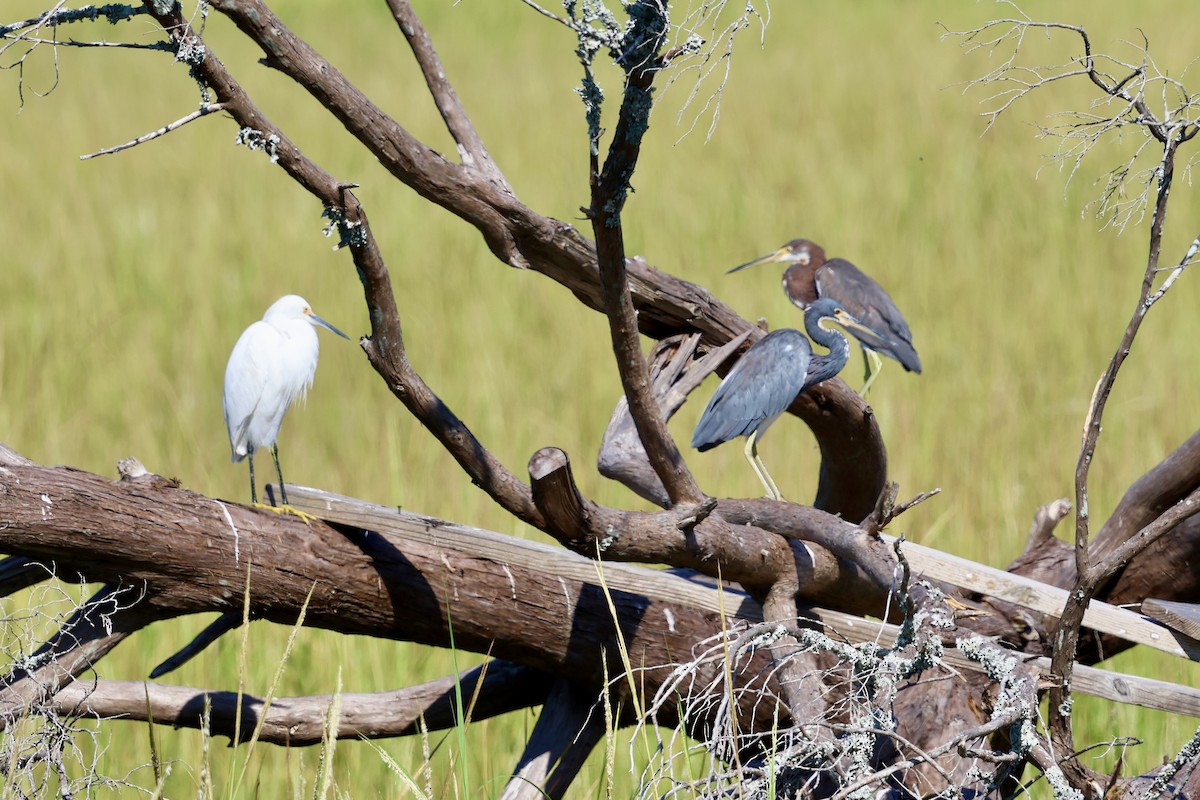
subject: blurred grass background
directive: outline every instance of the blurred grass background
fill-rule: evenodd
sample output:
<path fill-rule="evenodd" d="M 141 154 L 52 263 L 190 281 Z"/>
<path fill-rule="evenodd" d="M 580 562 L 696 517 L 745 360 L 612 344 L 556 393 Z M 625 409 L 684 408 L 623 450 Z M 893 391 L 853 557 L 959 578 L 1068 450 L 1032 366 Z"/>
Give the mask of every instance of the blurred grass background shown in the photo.
<path fill-rule="evenodd" d="M 978 93 L 961 85 L 996 64 L 939 36 L 1013 11 L 999 4 L 865 2 L 777 4 L 760 48 L 755 30 L 740 39 L 713 136 L 676 115 L 690 85 L 686 77 L 661 95 L 625 216 L 627 246 L 661 268 L 706 285 L 749 318 L 798 325 L 772 267 L 728 277 L 724 270 L 803 235 L 874 274 L 906 313 L 927 371 L 917 378 L 889 362 L 871 394 L 904 497 L 939 486 L 943 494 L 903 517 L 896 527 L 911 539 L 1001 567 L 1018 554 L 1036 506 L 1071 493 L 1080 428 L 1091 392 L 1132 312 L 1145 261 L 1146 224 L 1118 235 L 1081 211 L 1118 150 L 1096 155 L 1071 183 L 1044 159 L 1054 145 L 1035 136 L 1050 112 L 1084 108 L 1094 95 L 1083 84 L 1052 87 L 1018 106 L 984 137 Z M 196 85 L 162 53 L 40 49 L 24 63 L 22 105 L 16 69 L 0 75 L 0 180 L 8 200 L 0 221 L 0 440 L 42 464 L 66 464 L 115 477 L 115 461 L 129 454 L 200 493 L 245 501 L 246 466 L 230 464 L 220 402 L 225 360 L 240 331 L 283 293 L 302 293 L 321 315 L 353 336 L 369 330 L 353 265 L 322 237 L 320 207 L 262 155 L 236 146 L 228 118 L 208 118 L 129 152 L 80 163 L 77 156 L 134 138 L 196 108 Z M 412 362 L 452 409 L 516 472 L 539 446 L 560 445 L 573 456 L 582 490 L 602 503 L 643 506 L 590 468 L 619 387 L 604 320 L 547 279 L 499 266 L 473 229 L 397 184 L 305 94 L 255 61 L 260 55 L 213 12 L 205 37 L 259 104 L 308 154 L 339 178 L 356 183 L 391 268 Z M 517 2 L 416 2 L 459 94 L 497 161 L 527 205 L 586 229 L 578 209 L 586 203 L 586 146 L 571 35 Z M 321 366 L 306 406 L 291 410 L 281 434 L 287 479 L 516 535 L 535 535 L 494 507 L 392 398 L 355 346 L 324 336 Z M 1102 522 L 1128 484 L 1196 429 L 1198 287 L 1186 277 L 1147 320 L 1109 406 L 1092 482 L 1092 519 Z M 384 3 L 274 2 L 282 17 L 414 134 L 444 152 L 453 148 Z M 281 694 L 331 692 L 339 669 L 345 691 L 381 690 L 439 676 L 452 669 L 447 653 L 305 630 L 281 685 Z M 1145 31 L 1158 63 L 1178 78 L 1195 55 L 1191 4 L 1075 1 L 1024 5 L 1032 17 L 1085 24 L 1097 48 L 1137 58 L 1125 42 Z M 459 796 L 465 769 L 474 788 L 493 795 L 515 761 L 535 717 L 530 712 L 471 725 L 465 755 L 451 736 L 438 749 L 433 786 L 437 796 Z M 1141 769 L 1174 752 L 1194 728 L 1194 721 L 1082 701 L 1083 741 L 1130 733 L 1146 740 L 1131 756 Z M 815 488 L 816 446 L 802 425 L 775 426 L 762 451 L 784 492 L 803 502 Z M 139 679 L 208 621 L 189 619 L 143 631 L 102 663 L 105 678 Z M 258 747 L 239 796 L 275 796 L 314 778 L 318 753 Z M 378 754 L 365 744 L 342 742 L 335 761 L 336 785 L 351 798 L 404 796 Z M 736 446 L 689 458 L 704 488 L 712 494 L 750 496 L 760 489 Z M 208 688 L 236 687 L 237 637 L 228 637 L 171 679 Z M 201 746 L 198 733 L 158 731 L 163 757 L 176 760 L 168 796 L 195 794 Z M 1164 260 L 1177 260 L 1196 233 L 1197 201 L 1183 173 L 1176 180 Z M 252 638 L 247 691 L 266 692 L 288 633 L 259 623 Z M 102 761 L 105 774 L 118 775 L 150 760 L 145 730 L 115 724 Z M 1118 668 L 1194 683 L 1191 666 L 1138 651 L 1121 657 Z M 159 39 L 147 20 L 119 30 L 102 25 L 61 31 L 76 38 Z M 410 771 L 421 764 L 421 743 L 404 739 L 380 746 Z M 604 796 L 604 763 L 596 760 L 571 797 Z M 215 783 L 223 788 L 242 753 L 213 748 Z M 3 22 L 33 15 L 46 3 L 9 0 Z M 672 428 L 684 443 L 703 404 L 682 411 Z M 1039 46 L 1048 62 L 1076 53 L 1073 39 Z M 628 797 L 634 780 L 620 774 L 612 794 Z M 858 387 L 862 364 L 856 356 L 846 375 Z"/>

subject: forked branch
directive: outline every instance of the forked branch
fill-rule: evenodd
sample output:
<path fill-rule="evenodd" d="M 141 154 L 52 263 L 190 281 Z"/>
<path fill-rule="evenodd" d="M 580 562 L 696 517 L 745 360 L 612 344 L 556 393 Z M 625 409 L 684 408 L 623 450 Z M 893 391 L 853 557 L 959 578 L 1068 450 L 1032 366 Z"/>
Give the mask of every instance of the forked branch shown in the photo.
<path fill-rule="evenodd" d="M 588 21 L 575 17 L 573 6 L 568 7 L 580 42 L 577 50 L 585 72 L 583 95 L 588 120 L 591 202 L 587 212 L 595 238 L 602 293 L 618 370 L 631 415 L 649 461 L 672 503 L 699 503 L 704 497 L 667 428 L 665 418 L 651 390 L 648 369 L 639 341 L 637 317 L 629 287 L 621 214 L 631 185 L 652 108 L 652 85 L 663 65 L 661 52 L 669 31 L 667 5 L 659 0 L 637 0 L 626 7 L 630 23 L 622 29 L 602 16 L 606 30 L 596 31 Z M 601 41 L 610 50 L 616 63 L 624 70 L 625 84 L 617 122 L 602 169 L 599 153 L 602 94 L 592 72 L 592 61 Z"/>

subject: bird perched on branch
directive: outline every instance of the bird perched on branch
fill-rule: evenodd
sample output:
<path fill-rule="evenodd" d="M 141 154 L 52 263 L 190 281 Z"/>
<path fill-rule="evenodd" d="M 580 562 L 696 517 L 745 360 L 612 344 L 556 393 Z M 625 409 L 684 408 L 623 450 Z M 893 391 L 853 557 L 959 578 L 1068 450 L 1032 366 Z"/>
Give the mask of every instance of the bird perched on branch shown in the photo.
<path fill-rule="evenodd" d="M 912 342 L 912 334 L 903 316 L 887 292 L 875 281 L 850 262 L 841 258 L 827 259 L 824 249 L 808 239 L 796 239 L 771 253 L 731 269 L 731 273 L 759 264 L 783 263 L 788 265 L 783 275 L 783 286 L 786 294 L 794 304 L 803 309 L 821 298 L 832 298 L 861 323 L 862 329 L 850 331 L 862 345 L 865 362 L 865 381 L 861 394 L 866 396 L 883 363 L 877 353 L 890 357 L 901 363 L 907 371 L 921 373 L 921 362 Z"/>
<path fill-rule="evenodd" d="M 838 374 L 849 358 L 849 343 L 839 330 L 823 327 L 824 320 L 835 321 L 856 335 L 862 335 L 864 327 L 835 300 L 823 297 L 809 305 L 805 311 L 805 326 L 811 339 L 831 351 L 825 355 L 814 355 L 810 342 L 800 330 L 778 329 L 769 333 L 753 345 L 730 370 L 706 407 L 692 437 L 692 446 L 702 452 L 740 436 L 747 436 L 744 454 L 772 499 L 782 499 L 780 492 L 758 455 L 757 444 L 766 430 L 792 403 L 801 392 Z"/>
<path fill-rule="evenodd" d="M 344 338 L 350 338 L 314 313 L 307 301 L 297 295 L 286 295 L 271 305 L 261 320 L 253 323 L 243 332 L 233 348 L 226 369 L 224 387 L 224 412 L 234 463 L 248 457 L 249 463 L 252 502 L 258 505 L 254 473 L 254 455 L 260 447 L 270 448 L 279 478 L 283 506 L 288 506 L 276 441 L 285 412 L 294 401 L 303 398 L 313 382 L 319 354 L 319 344 L 315 326 L 323 327 Z"/>

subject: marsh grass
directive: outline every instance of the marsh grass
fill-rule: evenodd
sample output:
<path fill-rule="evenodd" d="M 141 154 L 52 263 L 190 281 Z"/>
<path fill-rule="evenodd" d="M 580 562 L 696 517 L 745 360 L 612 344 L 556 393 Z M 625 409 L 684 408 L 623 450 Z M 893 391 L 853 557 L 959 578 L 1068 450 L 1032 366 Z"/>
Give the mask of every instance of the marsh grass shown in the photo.
<path fill-rule="evenodd" d="M 628 248 L 660 267 L 708 286 L 749 318 L 764 316 L 775 326 L 799 323 L 770 269 L 724 276 L 725 269 L 802 234 L 853 260 L 887 286 L 913 326 L 927 372 L 915 378 L 889 362 L 871 394 L 903 494 L 944 489 L 896 523 L 910 539 L 999 566 L 1018 554 L 1037 505 L 1070 493 L 1083 410 L 1132 310 L 1145 256 L 1145 225 L 1118 236 L 1080 212 L 1109 163 L 1098 155 L 1066 190 L 1032 124 L 1090 97 L 1068 85 L 1032 98 L 983 138 L 977 96 L 962 96 L 960 84 L 987 68 L 940 38 L 936 22 L 962 29 L 1008 10 L 991 4 L 870 2 L 776 5 L 763 49 L 749 36 L 738 49 L 715 136 L 681 136 L 674 117 L 683 92 L 668 92 L 653 122 L 626 215 Z M 0 74 L 0 108 L 6 116 L 0 175 L 7 199 L 0 221 L 0 439 L 42 464 L 64 463 L 108 475 L 127 454 L 207 495 L 246 500 L 245 466 L 230 464 L 219 404 L 225 358 L 241 330 L 282 293 L 297 292 L 351 336 L 369 330 L 352 264 L 321 237 L 320 208 L 262 155 L 232 145 L 237 130 L 224 118 L 208 118 L 131 152 L 80 163 L 78 155 L 130 139 L 196 108 L 195 84 L 162 54 L 116 51 L 44 51 L 26 65 L 25 105 L 19 110 L 13 71 Z M 208 40 L 260 104 L 307 152 L 341 179 L 356 182 L 391 268 L 412 360 L 435 390 L 507 464 L 518 470 L 536 449 L 553 443 L 571 453 L 582 490 L 602 503 L 644 505 L 588 468 L 619 390 L 604 321 L 544 278 L 497 265 L 473 229 L 398 185 L 307 98 L 276 74 L 214 12 L 208 21 Z M 584 122 L 573 88 L 580 75 L 567 33 L 514 2 L 418 3 L 462 100 L 523 201 L 578 226 L 586 194 Z M 288 479 L 520 536 L 537 535 L 498 510 L 394 401 L 355 347 L 327 336 L 314 390 L 282 426 L 281 453 Z M 330 784 L 350 797 L 463 796 L 466 788 L 494 794 L 533 726 L 530 712 L 396 742 L 341 742 L 326 774 L 317 750 L 224 748 L 192 731 L 157 731 L 165 796 L 267 796 L 279 786 L 298 798 Z M 1185 277 L 1149 318 L 1112 398 L 1093 474 L 1093 518 L 1101 521 L 1130 482 L 1196 429 L 1198 287 Z M 451 145 L 383 4 L 276 3 L 287 21 L 417 135 L 444 150 Z M 305 629 L 296 636 L 278 694 L 329 692 L 341 676 L 346 691 L 382 690 L 441 676 L 480 658 Z M 1085 23 L 1101 48 L 1145 31 L 1161 63 L 1187 65 L 1194 55 L 1190 4 L 1177 0 L 1146 6 L 1076 1 L 1028 4 L 1032 15 Z M 237 636 L 227 637 L 172 677 L 181 684 L 267 693 L 290 633 L 260 621 L 250 624 L 242 671 Z M 1079 712 L 1083 741 L 1129 733 L 1144 738 L 1125 773 L 1153 765 L 1192 734 L 1193 721 L 1084 701 Z M 815 486 L 817 450 L 803 426 L 779 424 L 763 444 L 762 453 L 788 497 L 805 502 Z M 152 626 L 103 661 L 105 677 L 139 679 L 210 620 L 195 618 Z M 572 797 L 628 797 L 634 789 L 625 733 L 596 755 Z M 715 494 L 754 496 L 759 488 L 735 446 L 688 457 L 703 487 Z M 151 761 L 147 735 L 115 724 L 99 760 L 105 774 L 123 774 Z M 1181 254 L 1200 210 L 1189 182 L 1177 181 L 1165 252 Z M 1196 668 L 1138 651 L 1118 661 L 1124 669 L 1194 684 Z M 685 442 L 703 404 L 684 408 L 671 428 Z M 9 0 L 5 17 L 16 19 L 46 3 Z M 69 33 L 112 36 L 109 27 Z M 156 37 L 139 21 L 138 39 Z"/>

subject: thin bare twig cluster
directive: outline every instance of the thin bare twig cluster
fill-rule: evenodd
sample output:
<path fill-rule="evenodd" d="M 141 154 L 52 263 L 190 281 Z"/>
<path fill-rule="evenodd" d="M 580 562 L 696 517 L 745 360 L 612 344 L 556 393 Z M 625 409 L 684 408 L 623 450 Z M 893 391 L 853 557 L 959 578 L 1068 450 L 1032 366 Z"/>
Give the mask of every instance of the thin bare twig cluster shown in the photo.
<path fill-rule="evenodd" d="M 923 584 L 929 602 L 918 608 L 910 595 L 901 594 L 907 611 L 897 643 L 889 647 L 873 642 L 855 645 L 814 628 L 788 629 L 774 623 L 739 626 L 696 645 L 691 661 L 676 665 L 647 708 L 643 725 L 653 726 L 657 712 L 683 705 L 685 723 L 657 743 L 658 760 L 647 767 L 640 796 L 720 798 L 732 795 L 754 798 L 825 796 L 841 798 L 872 797 L 909 785 L 911 769 L 924 764 L 944 781 L 926 790 L 935 793 L 948 788 L 953 797 L 965 790 L 940 764 L 940 759 L 955 753 L 967 760 L 974 788 L 987 793 L 1018 774 L 1030 748 L 1045 742 L 1034 730 L 1037 717 L 1037 681 L 1019 667 L 1018 658 L 997 644 L 978 638 L 958 642 L 962 653 L 984 665 L 999 686 L 988 721 L 947 735 L 946 740 L 933 747 L 916 745 L 901 732 L 894 707 L 898 690 L 920 683 L 960 680 L 961 676 L 944 662 L 941 637 L 955 627 L 952 611 L 938 591 Z M 819 716 L 785 725 L 784 699 L 767 688 L 786 680 L 787 661 L 802 662 L 807 694 L 840 698 L 819 709 Z M 681 779 L 689 771 L 676 763 L 699 756 L 709 758 L 696 780 Z M 793 643 L 787 657 L 763 659 L 759 656 L 785 637 Z M 695 745 L 683 739 L 688 719 L 711 720 L 704 731 L 690 730 Z M 750 692 L 756 713 L 748 720 L 737 697 Z"/>
<path fill-rule="evenodd" d="M 1133 59 L 1095 51 L 1091 37 L 1083 27 L 1064 23 L 1035 21 L 1011 4 L 1020 17 L 993 20 L 975 29 L 944 34 L 961 40 L 964 51 L 1004 55 L 997 67 L 965 84 L 965 90 L 982 88 L 992 93 L 982 100 L 988 130 L 1020 101 L 1052 84 L 1086 78 L 1100 91 L 1086 108 L 1055 113 L 1052 124 L 1038 126 L 1042 136 L 1059 140 L 1057 149 L 1049 158 L 1068 174 L 1068 185 L 1086 160 L 1102 143 L 1121 142 L 1124 160 L 1104 172 L 1100 194 L 1085 206 L 1107 225 L 1121 231 L 1144 220 L 1155 186 L 1162 182 L 1164 165 L 1156 152 L 1172 140 L 1176 146 L 1194 137 L 1200 124 L 1200 100 L 1180 80 L 1161 68 L 1151 54 L 1149 40 L 1122 43 L 1132 51 Z M 1081 52 L 1068 60 L 1051 63 L 1026 63 L 1025 52 L 1033 47 L 1034 34 L 1048 35 L 1064 31 L 1076 39 Z M 1186 179 L 1197 156 L 1193 155 L 1179 169 Z"/>
<path fill-rule="evenodd" d="M 98 6 L 90 5 L 75 9 L 67 8 L 66 0 L 60 0 L 54 6 L 36 17 L 0 26 L 0 69 L 15 70 L 17 74 L 17 85 L 20 108 L 24 106 L 27 75 L 26 70 L 33 55 L 46 46 L 51 52 L 53 76 L 51 84 L 43 90 L 33 90 L 41 97 L 53 91 L 59 80 L 58 47 L 111 47 L 154 50 L 170 50 L 164 42 L 140 43 L 104 41 L 81 41 L 73 39 L 59 39 L 58 26 L 81 22 L 91 22 L 102 19 L 115 24 L 146 13 L 145 8 L 119 3 Z"/>
<path fill-rule="evenodd" d="M 14 714 L 6 712 L 3 721 L 4 736 L 0 739 L 0 786 L 19 797 L 57 796 L 65 799 L 91 797 L 98 789 L 138 788 L 132 773 L 121 777 L 105 776 L 99 767 L 108 739 L 95 724 L 95 717 L 81 705 L 71 708 L 36 702 Z M 38 675 L 54 655 L 44 647 L 30 651 L 30 644 L 44 640 L 49 632 L 69 630 L 72 621 L 87 616 L 103 621 L 137 600 L 116 594 L 80 601 L 85 588 L 53 581 L 38 584 L 27 598 L 15 600 L 10 596 L 0 597 L 0 654 L 10 666 L 6 681 L 0 687 L 0 696 L 11 691 L 14 679 Z M 56 691 L 52 685 L 33 692 L 48 697 Z M 146 765 L 134 769 L 134 773 L 150 767 Z M 79 685 L 89 685 L 84 678 Z"/>
<path fill-rule="evenodd" d="M 735 4 L 725 0 L 691 0 L 669 24 L 670 42 L 663 53 L 663 66 L 671 66 L 670 73 L 662 87 L 663 93 L 677 84 L 686 84 L 688 92 L 677 113 L 677 123 L 685 128 L 679 139 L 691 134 L 706 115 L 710 119 L 705 137 L 711 137 L 719 123 L 721 99 L 731 74 L 735 40 L 756 23 L 762 38 L 770 19 L 770 5 L 763 0 Z M 596 53 L 605 48 L 612 53 L 614 62 L 619 65 L 630 27 L 622 23 L 603 0 L 563 0 L 566 16 L 560 16 L 531 0 L 521 0 L 539 13 L 572 29 L 580 40 L 577 54 L 586 71 L 583 86 L 578 90 L 588 110 L 589 131 L 594 142 L 600 134 L 599 109 L 604 95 L 591 67 Z M 666 14 L 672 5 L 664 0 L 653 3 Z"/>

